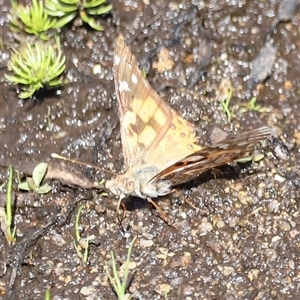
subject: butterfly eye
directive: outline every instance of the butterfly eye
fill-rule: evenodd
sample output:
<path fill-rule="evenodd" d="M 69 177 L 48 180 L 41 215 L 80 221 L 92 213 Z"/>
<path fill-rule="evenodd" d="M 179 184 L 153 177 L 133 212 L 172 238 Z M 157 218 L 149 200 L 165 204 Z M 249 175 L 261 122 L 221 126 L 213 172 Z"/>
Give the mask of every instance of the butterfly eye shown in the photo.
<path fill-rule="evenodd" d="M 133 192 L 135 190 L 135 186 L 134 181 L 130 180 L 126 182 L 126 188 L 128 192 Z"/>

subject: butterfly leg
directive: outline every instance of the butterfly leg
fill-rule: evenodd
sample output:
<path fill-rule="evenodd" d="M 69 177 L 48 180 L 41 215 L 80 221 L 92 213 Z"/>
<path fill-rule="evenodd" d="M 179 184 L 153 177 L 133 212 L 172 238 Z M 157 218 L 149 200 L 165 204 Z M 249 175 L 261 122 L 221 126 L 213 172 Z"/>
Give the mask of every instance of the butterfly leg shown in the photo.
<path fill-rule="evenodd" d="M 155 207 L 159 214 L 160 218 L 164 221 L 170 226 L 174 227 L 175 229 L 179 229 L 173 224 L 172 223 L 164 211 L 150 198 L 147 198 L 147 201 L 153 205 Z"/>
<path fill-rule="evenodd" d="M 187 199 L 187 197 L 183 197 L 185 198 L 183 199 L 185 203 L 194 209 L 199 212 L 203 215 L 208 215 L 209 213 L 207 209 L 202 209 L 196 206 Z"/>
<path fill-rule="evenodd" d="M 187 199 L 187 195 L 186 197 L 182 191 L 177 189 L 173 189 L 170 193 L 175 193 L 175 195 L 178 195 L 182 200 L 183 198 L 184 203 L 191 207 L 197 211 L 204 215 L 207 215 L 208 213 L 209 212 L 205 209 L 202 209 L 195 205 Z"/>

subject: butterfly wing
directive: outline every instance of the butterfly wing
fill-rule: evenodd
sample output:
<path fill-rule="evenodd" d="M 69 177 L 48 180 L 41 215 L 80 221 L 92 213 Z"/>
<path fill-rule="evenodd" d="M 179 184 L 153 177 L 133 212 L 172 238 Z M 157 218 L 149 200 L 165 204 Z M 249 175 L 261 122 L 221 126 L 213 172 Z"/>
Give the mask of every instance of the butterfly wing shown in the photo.
<path fill-rule="evenodd" d="M 261 127 L 261 128 L 248 131 L 236 136 L 230 137 L 219 143 L 218 144 L 206 147 L 180 160 L 171 166 L 162 171 L 149 181 L 153 183 L 163 180 L 169 180 L 173 186 L 189 181 L 198 175 L 213 168 L 221 166 L 240 158 L 248 152 L 252 151 L 258 142 L 270 137 L 270 129 L 267 127 Z"/>
<path fill-rule="evenodd" d="M 114 59 L 114 77 L 119 109 L 120 124 L 120 128 L 123 151 L 124 158 L 127 169 L 139 166 L 153 166 L 160 171 L 171 165 L 177 161 L 202 148 L 195 144 L 196 140 L 193 125 L 181 117 L 166 103 L 162 99 L 149 84 L 140 70 L 138 64 L 129 47 L 125 43 L 124 38 L 121 34 L 117 39 L 115 48 Z"/>

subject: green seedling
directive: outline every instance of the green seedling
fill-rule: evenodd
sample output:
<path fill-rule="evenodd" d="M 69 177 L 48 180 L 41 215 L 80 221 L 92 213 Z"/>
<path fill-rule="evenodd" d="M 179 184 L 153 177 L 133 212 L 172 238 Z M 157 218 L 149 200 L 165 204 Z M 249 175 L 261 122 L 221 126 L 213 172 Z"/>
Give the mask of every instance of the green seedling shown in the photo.
<path fill-rule="evenodd" d="M 142 73 L 144 78 L 147 78 L 148 73 L 146 69 L 147 68 L 142 68 Z"/>
<path fill-rule="evenodd" d="M 242 163 L 242 164 L 245 163 L 252 161 L 252 157 L 250 156 L 246 156 L 248 157 L 245 157 L 237 159 L 237 162 Z"/>
<path fill-rule="evenodd" d="M 20 190 L 33 191 L 39 194 L 45 194 L 51 191 L 51 186 L 47 184 L 41 185 L 43 179 L 46 173 L 48 167 L 47 163 L 39 163 L 34 169 L 32 175 L 32 177 L 28 177 L 27 176 L 26 181 L 22 182 L 21 183 L 19 179 L 19 183 L 18 187 Z"/>
<path fill-rule="evenodd" d="M 252 97 L 249 102 L 246 103 L 240 110 L 241 113 L 244 113 L 250 111 L 256 111 L 261 113 L 266 111 L 267 109 L 267 108 L 260 105 L 256 103 L 257 99 L 257 97 Z"/>
<path fill-rule="evenodd" d="M 4 215 L 5 219 L 5 226 L 1 226 L 2 229 L 5 228 L 4 232 L 7 240 L 10 243 L 15 243 L 16 239 L 15 236 L 16 230 L 15 226 L 13 229 L 13 194 L 12 190 L 13 180 L 13 169 L 11 165 L 9 165 L 9 179 L 7 185 L 7 190 L 6 203 Z"/>
<path fill-rule="evenodd" d="M 75 228 L 76 241 L 73 242 L 74 247 L 78 256 L 82 261 L 84 265 L 86 265 L 88 261 L 88 257 L 90 248 L 90 244 L 94 242 L 95 236 L 89 236 L 86 238 L 82 238 L 80 232 L 80 228 L 79 223 L 80 225 L 80 220 L 81 212 L 83 208 L 82 204 L 78 210 L 77 215 L 76 213 Z"/>
<path fill-rule="evenodd" d="M 57 20 L 49 16 L 45 10 L 43 2 L 44 1 L 32 0 L 32 4 L 25 6 L 22 4 L 15 2 L 12 3 L 12 7 L 8 16 L 10 29 L 15 32 L 19 33 L 25 31 L 26 33 L 34 35 L 43 40 L 49 40 L 50 36 L 48 31 L 52 29 L 57 28 Z"/>
<path fill-rule="evenodd" d="M 4 41 L 3 43 L 3 38 L 4 37 L 0 36 L 0 50 L 4 50 L 5 48 Z"/>
<path fill-rule="evenodd" d="M 224 111 L 227 117 L 228 123 L 232 122 L 231 121 L 231 120 L 233 113 L 233 108 L 231 111 L 229 108 L 230 102 L 232 98 L 233 93 L 233 89 L 231 87 L 229 90 L 229 93 L 226 99 L 227 100 L 222 101 L 221 104 Z"/>
<path fill-rule="evenodd" d="M 46 300 L 50 300 L 51 298 L 50 289 L 46 289 L 45 291 L 45 295 L 44 299 Z"/>
<path fill-rule="evenodd" d="M 100 195 L 100 197 L 106 197 L 109 195 L 105 192 L 101 192 Z M 105 181 L 105 179 L 102 179 L 99 183 L 99 185 L 104 185 Z"/>
<path fill-rule="evenodd" d="M 112 9 L 112 5 L 105 5 L 107 0 L 45 0 L 45 4 L 47 13 L 51 16 L 58 18 L 57 24 L 59 27 L 63 27 L 74 19 L 79 16 L 82 21 L 86 23 L 92 28 L 98 31 L 102 31 L 103 27 L 96 22 L 95 17 L 101 15 L 106 14 Z"/>
<path fill-rule="evenodd" d="M 128 248 L 127 258 L 125 263 L 123 276 L 121 280 L 117 269 L 116 262 L 113 251 L 111 251 L 112 267 L 112 271 L 113 275 L 111 275 L 109 271 L 107 265 L 105 269 L 106 273 L 115 292 L 117 294 L 118 300 L 128 300 L 132 298 L 134 296 L 127 293 L 126 292 L 128 281 L 129 272 L 130 266 L 130 261 L 131 255 L 136 238 L 136 236 L 131 243 L 129 249 Z"/>
<path fill-rule="evenodd" d="M 3 192 L 3 188 L 4 188 L 6 183 L 2 183 L 0 187 L 0 192 Z"/>
<path fill-rule="evenodd" d="M 261 161 L 264 157 L 264 154 L 260 153 L 256 154 L 254 156 L 250 156 L 238 159 L 237 162 L 242 163 L 246 163 L 252 161 L 257 162 Z"/>
<path fill-rule="evenodd" d="M 262 160 L 264 158 L 264 154 L 260 153 L 257 154 L 253 156 L 253 160 L 254 162 L 258 162 Z"/>
<path fill-rule="evenodd" d="M 51 118 L 51 107 L 49 106 L 47 106 L 47 130 L 50 131 L 51 131 L 53 126 Z"/>
<path fill-rule="evenodd" d="M 5 78 L 12 83 L 19 86 L 21 90 L 19 97 L 25 99 L 33 96 L 34 93 L 43 88 L 48 88 L 48 89 L 63 85 L 64 81 L 62 75 L 65 69 L 65 57 L 60 49 L 59 42 L 56 46 L 46 43 L 38 42 L 34 44 L 27 43 L 19 50 L 13 49 L 14 52 L 11 57 L 8 63 L 8 68 L 13 74 L 5 74 Z"/>

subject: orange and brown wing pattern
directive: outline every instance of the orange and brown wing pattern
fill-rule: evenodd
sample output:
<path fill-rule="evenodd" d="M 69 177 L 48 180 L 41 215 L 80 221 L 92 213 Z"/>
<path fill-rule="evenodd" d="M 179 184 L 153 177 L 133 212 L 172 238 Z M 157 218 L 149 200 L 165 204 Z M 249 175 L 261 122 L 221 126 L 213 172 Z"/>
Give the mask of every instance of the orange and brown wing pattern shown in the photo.
<path fill-rule="evenodd" d="M 160 171 L 201 148 L 195 144 L 196 140 L 193 125 L 181 117 L 157 94 L 144 77 L 135 58 L 126 44 L 122 35 L 117 38 L 115 49 L 114 58 L 114 74 L 115 84 L 119 108 L 120 126 L 122 145 L 124 158 L 127 169 L 143 165 L 149 166 L 155 166 Z"/>
<path fill-rule="evenodd" d="M 194 178 L 198 175 L 213 168 L 221 166 L 234 161 L 244 156 L 248 152 L 252 151 L 257 144 L 259 142 L 270 137 L 270 129 L 267 127 L 263 127 L 248 131 L 236 136 L 230 137 L 215 145 L 206 147 L 180 160 L 168 168 L 162 171 L 149 181 L 152 183 L 164 180 L 169 180 L 174 186 L 188 181 Z"/>
<path fill-rule="evenodd" d="M 197 176 L 198 174 L 233 161 L 245 155 L 246 152 L 253 150 L 257 142 L 270 136 L 270 128 L 262 127 L 227 139 L 215 145 L 203 148 L 196 144 L 196 139 L 193 125 L 177 114 L 151 87 L 138 67 L 137 61 L 125 43 L 123 36 L 119 36 L 116 42 L 114 57 L 114 77 L 119 109 L 120 127 L 124 158 L 127 169 L 126 173 L 106 182 L 106 186 L 121 199 L 129 195 L 134 195 L 142 198 L 163 196 L 171 191 L 171 186 L 186 182 Z"/>

